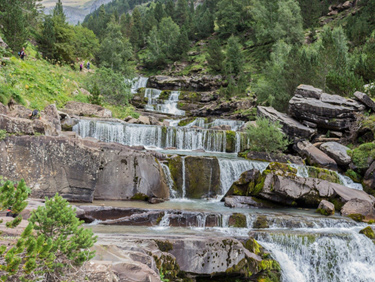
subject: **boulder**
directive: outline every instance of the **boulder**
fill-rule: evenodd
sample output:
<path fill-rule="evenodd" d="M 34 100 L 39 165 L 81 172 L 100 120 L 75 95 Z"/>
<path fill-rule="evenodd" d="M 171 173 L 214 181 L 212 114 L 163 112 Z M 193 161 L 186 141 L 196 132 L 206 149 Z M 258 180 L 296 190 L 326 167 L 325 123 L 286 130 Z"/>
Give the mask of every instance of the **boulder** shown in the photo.
<path fill-rule="evenodd" d="M 161 166 L 152 154 L 145 152 L 141 152 L 133 150 L 126 146 L 115 143 L 109 143 L 93 142 L 88 140 L 63 137 L 33 136 L 13 136 L 0 141 L 0 175 L 12 180 L 18 180 L 23 178 L 32 190 L 32 196 L 37 197 L 53 196 L 57 192 L 70 201 L 83 202 L 90 202 L 94 199 L 107 200 L 128 200 L 140 192 L 148 197 L 169 198 L 169 190 L 165 182 Z"/>
<path fill-rule="evenodd" d="M 359 231 L 361 232 L 358 233 L 363 234 L 369 238 L 369 239 L 374 240 L 375 238 L 375 233 L 373 229 L 369 226 L 367 226 L 367 227 Z"/>
<path fill-rule="evenodd" d="M 373 161 L 368 169 L 367 169 L 365 174 L 363 180 L 364 189 L 369 192 L 375 190 L 375 161 Z"/>
<path fill-rule="evenodd" d="M 251 160 L 265 161 L 269 162 L 290 163 L 301 165 L 304 165 L 304 161 L 301 157 L 287 154 L 282 154 L 282 155 L 274 153 L 258 152 L 252 151 L 250 151 L 245 155 L 241 153 L 240 156 L 244 157 Z"/>
<path fill-rule="evenodd" d="M 353 198 L 345 203 L 341 210 L 341 214 L 344 216 L 348 216 L 357 221 L 362 221 L 375 220 L 375 212 L 374 203 L 373 201 L 369 201 L 365 199 Z"/>
<path fill-rule="evenodd" d="M 13 117 L 21 118 L 25 119 L 29 119 L 31 114 L 32 114 L 32 110 L 28 109 L 21 105 L 12 105 L 12 107 L 10 107 L 10 111 L 8 112 L 8 116 Z"/>
<path fill-rule="evenodd" d="M 84 116 L 94 116 L 102 118 L 111 118 L 113 113 L 109 110 L 101 106 L 85 103 L 73 101 L 69 101 L 65 106 L 66 107 L 62 110 L 65 112 L 71 115 Z"/>
<path fill-rule="evenodd" d="M 52 104 L 45 107 L 44 111 L 41 112 L 41 116 L 51 124 L 57 132 L 59 132 L 61 131 L 61 127 L 60 116 L 57 109 L 55 104 Z"/>
<path fill-rule="evenodd" d="M 294 139 L 298 139 L 302 138 L 309 139 L 316 133 L 316 129 L 309 128 L 295 120 L 285 114 L 279 112 L 272 107 L 268 107 L 258 106 L 257 116 L 264 117 L 273 121 L 279 121 L 285 134 L 289 136 L 290 138 Z"/>
<path fill-rule="evenodd" d="M 4 130 L 8 133 L 23 134 L 33 135 L 34 133 L 33 121 L 32 120 L 14 117 L 7 116 L 3 115 L 0 115 L 0 129 Z"/>
<path fill-rule="evenodd" d="M 306 141 L 301 141 L 294 145 L 294 148 L 297 153 L 302 157 L 306 158 L 308 164 L 330 169 L 337 170 L 337 165 L 335 161 L 326 154 L 311 144 L 310 142 Z"/>
<path fill-rule="evenodd" d="M 145 116 L 139 116 L 138 120 L 140 124 L 150 125 L 150 121 L 149 117 Z"/>
<path fill-rule="evenodd" d="M 230 196 L 224 198 L 224 205 L 231 208 L 274 208 L 276 204 L 269 203 L 265 201 L 260 201 L 260 200 L 253 197 L 245 196 Z"/>
<path fill-rule="evenodd" d="M 368 107 L 373 111 L 375 111 L 375 103 L 369 96 L 364 93 L 357 91 L 354 94 L 354 95 L 357 99 Z"/>
<path fill-rule="evenodd" d="M 304 85 L 300 85 L 296 90 L 295 94 L 289 102 L 289 114 L 293 117 L 302 122 L 305 121 L 311 122 L 318 125 L 318 127 L 333 130 L 342 131 L 348 129 L 353 121 L 355 121 L 357 112 L 364 111 L 366 107 L 362 103 L 336 95 L 332 95 L 324 93 L 319 89 Z M 311 89 L 315 90 L 306 90 L 306 88 Z"/>
<path fill-rule="evenodd" d="M 320 149 L 324 152 L 336 162 L 336 163 L 340 165 L 347 166 L 351 162 L 351 158 L 346 151 L 350 150 L 349 148 L 339 143 L 335 142 L 325 142 L 327 143 L 323 143 L 320 147 Z"/>
<path fill-rule="evenodd" d="M 334 204 L 328 201 L 324 200 L 322 200 L 319 205 L 317 211 L 323 215 L 330 216 L 328 215 L 333 215 L 335 213 L 335 209 Z"/>
<path fill-rule="evenodd" d="M 97 261 L 91 260 L 84 266 L 85 270 L 84 269 L 85 277 L 89 280 L 87 281 L 98 282 L 119 282 L 119 279 L 117 275 L 116 275 L 112 265 L 110 262 Z"/>

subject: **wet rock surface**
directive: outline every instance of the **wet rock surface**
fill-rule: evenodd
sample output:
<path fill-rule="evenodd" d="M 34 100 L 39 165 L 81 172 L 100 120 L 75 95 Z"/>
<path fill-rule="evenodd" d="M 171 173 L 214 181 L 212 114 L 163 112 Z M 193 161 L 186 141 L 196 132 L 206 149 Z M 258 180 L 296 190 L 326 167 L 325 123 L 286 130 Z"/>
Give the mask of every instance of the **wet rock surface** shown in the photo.
<path fill-rule="evenodd" d="M 328 201 L 324 200 L 322 200 L 319 205 L 317 211 L 318 212 L 322 214 L 327 216 L 329 215 L 333 215 L 335 213 L 335 209 L 334 204 Z"/>
<path fill-rule="evenodd" d="M 71 115 L 84 116 L 92 116 L 104 118 L 111 118 L 113 113 L 109 110 L 103 107 L 96 105 L 86 103 L 71 101 L 69 101 L 62 110 L 63 111 Z"/>
<path fill-rule="evenodd" d="M 137 195 L 142 195 L 146 197 L 169 198 L 169 191 L 164 180 L 160 165 L 150 153 L 136 151 L 119 144 L 94 142 L 83 139 L 76 139 L 64 137 L 52 137 L 42 136 L 38 137 L 28 136 L 13 137 L 6 138 L 0 142 L 0 174 L 9 179 L 17 180 L 23 178 L 32 189 L 32 195 L 36 197 L 53 196 L 57 191 L 64 197 L 71 201 L 91 202 L 94 198 L 99 199 L 128 200 Z"/>
<path fill-rule="evenodd" d="M 337 164 L 346 166 L 347 164 L 348 166 L 351 161 L 351 157 L 347 153 L 350 149 L 347 147 L 339 143 L 335 142 L 325 142 L 327 143 L 323 143 L 320 147 L 320 149 L 324 152 L 330 157 L 335 160 Z"/>

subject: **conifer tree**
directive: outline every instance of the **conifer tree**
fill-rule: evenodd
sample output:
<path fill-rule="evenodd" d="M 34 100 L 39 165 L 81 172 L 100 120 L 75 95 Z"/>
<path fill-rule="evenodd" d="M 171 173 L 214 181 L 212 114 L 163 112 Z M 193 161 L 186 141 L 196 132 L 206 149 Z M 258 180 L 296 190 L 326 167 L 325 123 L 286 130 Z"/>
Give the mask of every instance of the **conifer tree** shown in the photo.
<path fill-rule="evenodd" d="M 43 57 L 48 59 L 52 59 L 55 57 L 56 49 L 55 47 L 56 39 L 55 33 L 54 22 L 50 16 L 46 16 L 43 23 L 41 34 L 38 39 L 39 43 L 38 48 L 42 53 Z"/>
<path fill-rule="evenodd" d="M 210 41 L 207 49 L 208 55 L 207 59 L 208 65 L 212 71 L 216 73 L 220 73 L 224 72 L 223 68 L 224 54 L 221 48 L 219 40 L 215 39 L 214 39 Z"/>
<path fill-rule="evenodd" d="M 179 0 L 177 1 L 176 10 L 176 14 L 175 18 L 176 24 L 177 22 L 179 26 L 182 27 L 188 19 L 189 10 L 188 5 L 186 0 Z"/>
<path fill-rule="evenodd" d="M 175 6 L 173 0 L 167 0 L 165 5 L 165 9 L 166 17 L 170 16 L 173 20 L 175 16 Z"/>
<path fill-rule="evenodd" d="M 53 18 L 57 21 L 62 24 L 65 24 L 66 22 L 66 16 L 64 12 L 63 7 L 61 0 L 58 0 L 55 7 L 53 11 Z"/>
<path fill-rule="evenodd" d="M 24 1 L 20 0 L 2 0 L 0 3 L 0 25 L 2 26 L 5 39 L 10 48 L 17 52 L 21 50 L 24 46 L 29 35 L 28 29 L 27 27 L 28 25 L 23 6 Z"/>
<path fill-rule="evenodd" d="M 237 38 L 233 36 L 231 36 L 228 40 L 227 50 L 226 52 L 225 67 L 226 73 L 229 75 L 237 76 L 242 71 L 244 62 L 244 58 L 242 53 L 241 50 L 241 46 L 239 43 Z"/>
<path fill-rule="evenodd" d="M 96 81 L 95 80 L 93 87 L 91 91 L 92 97 L 91 95 L 90 100 L 89 98 L 91 104 L 101 105 L 102 104 L 102 100 L 100 96 L 100 90 Z"/>
<path fill-rule="evenodd" d="M 154 11 L 154 18 L 156 19 L 158 23 L 160 22 L 162 18 L 166 16 L 166 14 L 165 14 L 163 6 L 159 0 L 156 4 Z"/>

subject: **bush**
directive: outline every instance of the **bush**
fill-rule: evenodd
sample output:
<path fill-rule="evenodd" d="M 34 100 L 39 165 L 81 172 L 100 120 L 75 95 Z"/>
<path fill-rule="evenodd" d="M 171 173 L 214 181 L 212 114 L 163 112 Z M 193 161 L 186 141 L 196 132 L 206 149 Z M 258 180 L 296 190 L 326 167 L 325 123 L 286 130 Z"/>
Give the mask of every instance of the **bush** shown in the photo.
<path fill-rule="evenodd" d="M 276 152 L 280 152 L 285 151 L 287 147 L 290 143 L 283 132 L 281 130 L 281 125 L 277 122 L 273 122 L 265 118 L 257 118 L 256 125 L 250 125 L 247 130 L 249 137 L 250 142 L 249 147 L 250 150 L 254 151 L 271 153 Z"/>

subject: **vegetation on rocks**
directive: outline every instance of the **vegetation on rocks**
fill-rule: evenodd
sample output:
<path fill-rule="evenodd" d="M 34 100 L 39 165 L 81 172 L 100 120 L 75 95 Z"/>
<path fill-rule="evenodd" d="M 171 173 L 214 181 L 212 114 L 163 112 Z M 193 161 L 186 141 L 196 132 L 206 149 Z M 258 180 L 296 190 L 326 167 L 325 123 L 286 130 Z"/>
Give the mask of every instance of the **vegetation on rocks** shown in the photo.
<path fill-rule="evenodd" d="M 358 169 L 364 169 L 368 168 L 369 164 L 369 161 L 375 159 L 375 143 L 365 143 L 354 149 L 349 152 L 350 155 L 354 164 L 355 164 Z"/>

